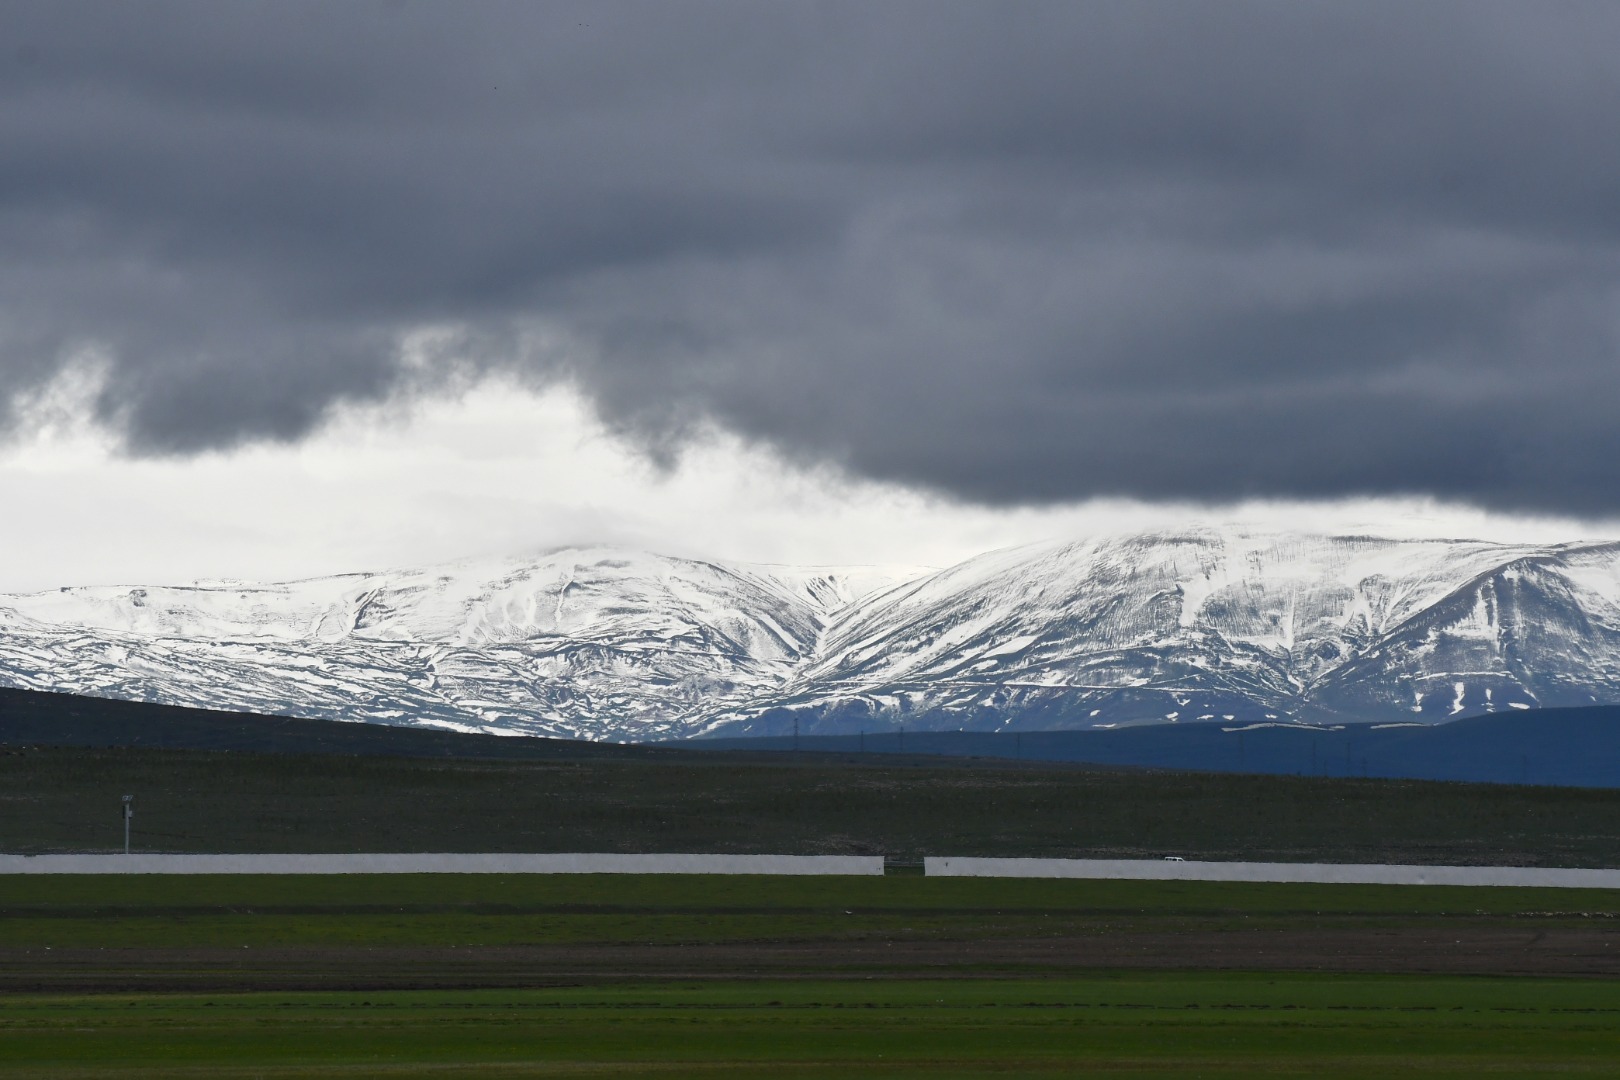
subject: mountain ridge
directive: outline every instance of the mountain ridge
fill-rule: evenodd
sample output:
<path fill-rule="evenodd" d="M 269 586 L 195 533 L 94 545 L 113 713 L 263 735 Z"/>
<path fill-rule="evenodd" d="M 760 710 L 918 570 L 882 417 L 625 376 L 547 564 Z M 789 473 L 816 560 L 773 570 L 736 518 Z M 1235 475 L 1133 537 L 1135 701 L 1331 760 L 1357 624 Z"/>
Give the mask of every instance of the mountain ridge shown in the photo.
<path fill-rule="evenodd" d="M 70 588 L 0 596 L 0 684 L 201 707 L 491 732 L 621 740 L 873 730 L 1014 730 L 1108 728 L 1149 723 L 1434 722 L 1474 713 L 1620 702 L 1620 541 L 1521 544 L 1326 534 L 1195 524 L 1183 528 L 1040 542 L 986 553 L 942 569 L 790 566 L 676 558 L 608 546 L 565 547 L 530 556 L 280 582 Z"/>

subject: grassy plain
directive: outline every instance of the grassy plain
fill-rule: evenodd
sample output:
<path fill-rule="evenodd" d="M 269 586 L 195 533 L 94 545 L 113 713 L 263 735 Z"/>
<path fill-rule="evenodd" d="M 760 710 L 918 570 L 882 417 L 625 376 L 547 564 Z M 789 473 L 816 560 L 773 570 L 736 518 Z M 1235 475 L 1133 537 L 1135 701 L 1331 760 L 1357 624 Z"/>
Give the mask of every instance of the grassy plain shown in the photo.
<path fill-rule="evenodd" d="M 722 939 L 848 936 L 906 924 L 905 932 L 937 938 L 959 935 L 1005 936 L 1090 926 L 1111 932 L 1127 921 L 1226 928 L 1338 924 L 1349 919 L 1402 928 L 1424 920 L 1491 920 L 1607 926 L 1620 919 L 1620 891 L 1594 889 L 1054 879 L 656 875 L 355 874 L 351 875 L 0 875 L 0 947 L 48 944 L 102 947 L 269 944 L 433 945 L 643 941 L 676 944 Z"/>
<path fill-rule="evenodd" d="M 678 851 L 921 855 L 1190 856 L 1297 861 L 1376 861 L 1588 866 L 1620 865 L 1620 790 L 1194 773 L 885 756 L 705 753 L 658 758 L 505 761 L 49 747 L 0 755 L 0 851 L 112 850 L 121 844 L 120 794 L 135 794 L 134 847 L 161 851 Z"/>
<path fill-rule="evenodd" d="M 1042 1077 L 1612 1075 L 1620 1054 L 1620 892 L 1568 890 L 959 879 L 616 876 L 13 877 L 0 879 L 0 1077 L 331 1077 L 840 1076 Z"/>
<path fill-rule="evenodd" d="M 660 876 L 351 875 L 347 876 L 0 877 L 0 992 L 103 990 L 405 989 L 429 987 L 526 987 L 663 978 L 1018 978 L 1120 968 L 1620 976 L 1620 892 L 1573 890 L 1120 881 Z"/>
<path fill-rule="evenodd" d="M 956 879 L 434 875 L 229 877 L 0 876 L 0 1078 L 202 1077 L 829 1076 L 1612 1076 L 1620 1056 L 1620 891 Z M 529 762 L 56 747 L 0 755 L 0 851 L 109 850 L 120 844 L 119 794 L 135 793 L 137 851 L 662 851 L 1149 856 L 1582 865 L 1620 865 L 1620 792 L 1370 780 L 1240 776 L 842 755 L 565 756 Z"/>
<path fill-rule="evenodd" d="M 11 997 L 0 1001 L 0 1077 L 382 1077 L 464 1076 L 851 1077 L 855 1076 L 1042 1077 L 1089 1075 L 1148 1077 L 1612 1076 L 1620 1053 L 1620 984 L 1556 980 L 1220 975 L 1129 973 L 1047 981 L 740 982 L 457 992 L 283 993 L 186 996 Z"/>

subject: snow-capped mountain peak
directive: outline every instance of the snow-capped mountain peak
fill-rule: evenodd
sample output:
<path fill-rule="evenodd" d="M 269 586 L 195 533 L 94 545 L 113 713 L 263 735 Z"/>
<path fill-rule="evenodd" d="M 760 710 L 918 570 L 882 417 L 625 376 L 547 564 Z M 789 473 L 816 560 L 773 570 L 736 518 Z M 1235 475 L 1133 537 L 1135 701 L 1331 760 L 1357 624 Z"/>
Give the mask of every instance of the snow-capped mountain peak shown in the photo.
<path fill-rule="evenodd" d="M 1620 544 L 1507 545 L 1465 540 L 1408 540 L 1190 525 L 1185 529 L 1049 542 L 988 553 L 941 570 L 897 567 L 786 567 L 674 558 L 612 547 L 571 547 L 523 557 L 269 584 L 212 582 L 176 587 L 73 588 L 0 598 L 0 683 L 230 709 L 614 739 L 781 730 L 796 719 L 809 731 L 880 727 L 1046 728 L 1160 722 L 1314 719 L 1437 720 L 1469 712 L 1620 700 Z"/>

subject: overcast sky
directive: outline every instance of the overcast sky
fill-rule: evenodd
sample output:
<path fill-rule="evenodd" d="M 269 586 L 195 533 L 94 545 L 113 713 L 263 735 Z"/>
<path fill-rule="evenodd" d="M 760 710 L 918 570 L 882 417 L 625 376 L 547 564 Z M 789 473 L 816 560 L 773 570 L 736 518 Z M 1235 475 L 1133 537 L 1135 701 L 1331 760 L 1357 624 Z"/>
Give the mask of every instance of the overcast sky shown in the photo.
<path fill-rule="evenodd" d="M 1302 521 L 1427 516 L 1479 531 L 1604 530 L 1620 510 L 1620 139 L 1620 6 L 1611 2 L 925 3 L 169 3 L 0 0 L 0 498 L 0 588 L 133 574 L 278 573 L 596 538 L 745 557 L 837 560 L 936 561 L 971 547 L 1100 522 L 1255 511 Z"/>

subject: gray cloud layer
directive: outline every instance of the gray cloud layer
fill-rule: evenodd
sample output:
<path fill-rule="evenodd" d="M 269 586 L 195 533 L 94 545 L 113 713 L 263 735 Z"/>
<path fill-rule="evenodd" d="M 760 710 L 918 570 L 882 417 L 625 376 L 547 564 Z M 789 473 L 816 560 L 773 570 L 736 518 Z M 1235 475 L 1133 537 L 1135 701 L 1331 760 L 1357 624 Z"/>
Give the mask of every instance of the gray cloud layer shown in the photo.
<path fill-rule="evenodd" d="M 86 345 L 113 357 L 101 409 L 139 452 L 180 453 L 307 432 L 334 402 L 378 397 L 421 375 L 399 363 L 399 336 L 420 325 L 456 325 L 465 361 L 579 380 L 609 418 L 657 448 L 705 417 L 804 457 L 994 503 L 1106 494 L 1207 498 L 1426 492 L 1504 507 L 1620 511 L 1620 141 L 1612 133 L 1620 107 L 1620 9 L 1610 3 L 832 4 L 21 3 L 0 3 L 0 399 L 38 385 Z M 537 324 L 584 345 L 564 352 L 524 346 Z"/>

